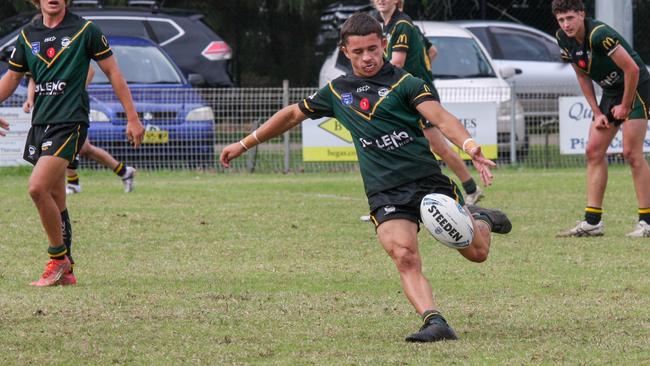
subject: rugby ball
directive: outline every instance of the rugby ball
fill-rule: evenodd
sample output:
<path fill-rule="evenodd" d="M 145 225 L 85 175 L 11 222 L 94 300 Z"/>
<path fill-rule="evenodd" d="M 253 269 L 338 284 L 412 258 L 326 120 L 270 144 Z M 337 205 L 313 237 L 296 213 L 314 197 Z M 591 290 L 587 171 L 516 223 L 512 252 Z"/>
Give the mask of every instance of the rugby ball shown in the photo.
<path fill-rule="evenodd" d="M 425 227 L 434 238 L 445 246 L 456 249 L 461 249 L 469 246 L 473 238 L 474 233 L 473 230 L 472 220 L 462 206 L 450 197 L 442 194 L 433 193 L 427 195 L 422 199 L 420 207 L 421 219 Z"/>

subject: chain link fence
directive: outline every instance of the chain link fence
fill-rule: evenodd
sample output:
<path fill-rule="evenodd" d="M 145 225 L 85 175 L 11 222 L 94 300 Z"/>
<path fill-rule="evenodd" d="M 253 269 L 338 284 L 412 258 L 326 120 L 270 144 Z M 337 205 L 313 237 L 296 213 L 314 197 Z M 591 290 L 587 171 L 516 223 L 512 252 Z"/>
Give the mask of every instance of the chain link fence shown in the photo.
<path fill-rule="evenodd" d="M 135 102 L 139 115 L 146 128 L 145 143 L 136 151 L 126 141 L 124 134 L 126 123 L 125 116 L 111 89 L 91 90 L 91 127 L 89 137 L 91 143 L 106 150 L 118 159 L 138 168 L 150 170 L 173 169 L 199 169 L 223 171 L 218 162 L 219 154 L 223 147 L 246 136 L 285 105 L 298 102 L 318 89 L 315 88 L 285 88 L 174 89 L 160 89 L 140 90 L 134 93 Z M 450 110 L 467 122 L 463 116 L 464 110 L 471 110 L 465 103 L 490 102 L 496 104 L 496 131 L 498 150 L 497 160 L 502 165 L 514 164 L 538 168 L 567 167 L 582 167 L 585 163 L 583 154 L 571 155 L 560 155 L 558 97 L 581 95 L 577 84 L 557 86 L 552 90 L 522 85 L 515 86 L 517 93 L 513 94 L 509 87 L 471 88 L 439 88 L 443 104 L 449 103 Z M 284 135 L 265 142 L 233 162 L 231 171 L 240 172 L 316 172 L 349 171 L 358 169 L 356 162 L 303 162 L 303 137 L 301 128 L 295 128 Z M 81 167 L 94 169 L 105 168 L 102 164 L 82 156 Z M 23 100 L 18 95 L 1 107 L 21 107 Z M 620 156 L 612 155 L 609 162 L 622 163 Z M 23 122 L 28 127 L 29 121 L 26 117 Z"/>

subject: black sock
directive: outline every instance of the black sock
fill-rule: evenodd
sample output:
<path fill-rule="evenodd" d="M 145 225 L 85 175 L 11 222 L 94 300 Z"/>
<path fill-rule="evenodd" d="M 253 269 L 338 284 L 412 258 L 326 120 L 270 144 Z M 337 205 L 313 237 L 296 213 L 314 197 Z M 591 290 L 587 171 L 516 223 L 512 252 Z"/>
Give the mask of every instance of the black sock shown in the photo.
<path fill-rule="evenodd" d="M 473 178 L 471 178 L 465 182 L 462 182 L 462 185 L 464 189 L 467 194 L 472 194 L 476 192 L 477 188 L 476 184 Z"/>
<path fill-rule="evenodd" d="M 119 163 L 117 166 L 114 170 L 114 171 L 118 176 L 122 177 L 126 172 L 126 166 L 121 162 L 119 162 Z"/>
<path fill-rule="evenodd" d="M 69 184 L 79 185 L 79 179 L 80 179 L 78 174 L 74 174 L 73 176 L 68 176 L 66 177 L 68 185 Z"/>
<path fill-rule="evenodd" d="M 66 256 L 67 250 L 65 245 L 61 245 L 57 247 L 48 247 L 48 254 L 51 259 L 61 260 L 65 258 Z"/>
<path fill-rule="evenodd" d="M 585 220 L 588 224 L 593 225 L 597 225 L 601 220 L 603 212 L 603 210 L 604 209 L 595 207 L 587 206 L 585 210 Z"/>
<path fill-rule="evenodd" d="M 422 317 L 422 318 L 425 324 L 426 323 L 432 318 L 436 316 L 444 319 L 439 311 L 435 310 L 427 310 L 423 312 Z"/>
<path fill-rule="evenodd" d="M 67 251 L 66 255 L 67 255 L 70 261 L 72 266 L 74 265 L 74 261 L 71 255 L 72 237 L 72 231 L 70 219 L 67 209 L 61 212 L 62 230 L 63 241 Z"/>
<path fill-rule="evenodd" d="M 639 221 L 644 221 L 648 224 L 650 224 L 650 208 L 639 208 L 639 212 L 638 210 L 639 216 Z"/>

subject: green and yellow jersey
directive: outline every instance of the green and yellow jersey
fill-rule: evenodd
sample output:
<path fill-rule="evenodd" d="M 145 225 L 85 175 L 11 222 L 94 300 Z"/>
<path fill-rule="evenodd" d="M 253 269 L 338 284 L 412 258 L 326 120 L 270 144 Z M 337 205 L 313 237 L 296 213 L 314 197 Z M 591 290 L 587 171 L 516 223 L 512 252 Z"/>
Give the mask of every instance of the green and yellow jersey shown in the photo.
<path fill-rule="evenodd" d="M 301 111 L 310 118 L 335 117 L 352 135 L 367 196 L 428 176 L 441 173 L 438 163 L 429 148 L 429 143 L 422 131 L 424 127 L 416 106 L 425 101 L 437 101 L 427 83 L 385 61 L 379 73 L 371 78 L 363 78 L 353 75 L 344 75 L 334 80 L 298 104 Z"/>
<path fill-rule="evenodd" d="M 48 28 L 43 23 L 42 16 L 38 16 L 21 30 L 8 63 L 11 70 L 18 72 L 29 72 L 36 83 L 35 102 L 32 117 L 32 125 L 43 125 L 78 122 L 88 123 L 89 101 L 85 86 L 90 60 L 101 60 L 111 56 L 112 52 L 106 38 L 98 27 L 91 22 L 67 11 L 61 23 L 54 28 Z"/>
<path fill-rule="evenodd" d="M 420 31 L 413 23 L 410 17 L 396 9 L 391 18 L 388 24 L 384 25 L 384 34 L 388 41 L 388 44 L 384 54 L 386 59 L 391 60 L 393 52 L 406 52 L 406 59 L 403 69 L 415 76 L 423 80 L 433 87 L 433 77 L 431 71 L 431 66 L 426 47 L 425 49 L 424 37 Z"/>
<path fill-rule="evenodd" d="M 567 36 L 561 29 L 556 32 L 556 37 L 561 50 L 561 57 L 566 62 L 575 64 L 579 70 L 596 82 L 603 88 L 604 95 L 612 96 L 622 94 L 624 90 L 624 71 L 618 67 L 611 58 L 612 53 L 620 47 L 624 48 L 640 68 L 639 84 L 649 80 L 650 76 L 643 61 L 638 54 L 620 34 L 606 24 L 590 18 L 585 18 L 585 37 L 580 44 L 576 39 Z"/>

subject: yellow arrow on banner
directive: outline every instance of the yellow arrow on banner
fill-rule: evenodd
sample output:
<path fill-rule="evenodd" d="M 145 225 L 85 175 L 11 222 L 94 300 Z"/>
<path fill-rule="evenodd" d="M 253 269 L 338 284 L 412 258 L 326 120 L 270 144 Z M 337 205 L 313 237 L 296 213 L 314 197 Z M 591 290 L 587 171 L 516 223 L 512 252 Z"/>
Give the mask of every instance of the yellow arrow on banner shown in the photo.
<path fill-rule="evenodd" d="M 353 143 L 352 137 L 350 133 L 336 118 L 331 118 L 318 125 L 319 127 L 339 138 L 349 143 Z"/>

